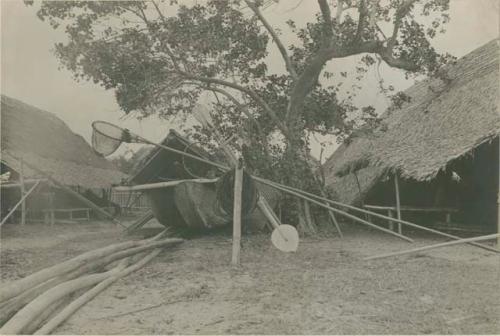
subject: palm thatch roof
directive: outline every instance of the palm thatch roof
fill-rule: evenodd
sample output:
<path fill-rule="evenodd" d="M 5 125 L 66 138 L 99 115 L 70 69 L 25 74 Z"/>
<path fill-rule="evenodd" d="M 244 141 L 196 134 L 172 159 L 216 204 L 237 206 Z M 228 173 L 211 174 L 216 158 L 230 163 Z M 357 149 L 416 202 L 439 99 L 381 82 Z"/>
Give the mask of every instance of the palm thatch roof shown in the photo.
<path fill-rule="evenodd" d="M 347 147 L 344 143 L 336 150 L 330 158 L 326 161 L 322 167 L 325 177 L 325 184 L 332 189 L 335 195 L 334 197 L 337 201 L 348 204 L 360 204 L 368 192 L 379 180 L 384 174 L 384 168 L 378 167 L 368 166 L 341 176 L 335 173 L 336 171 L 337 162 L 341 162 L 344 158 L 344 154 Z"/>
<path fill-rule="evenodd" d="M 32 166 L 46 173 L 62 184 L 69 186 L 80 186 L 88 188 L 104 188 L 120 182 L 126 176 L 117 170 L 114 165 L 102 157 L 98 156 L 81 136 L 73 133 L 67 125 L 51 113 L 44 111 L 15 99 L 2 95 L 1 100 L 1 161 L 15 171 L 19 172 L 21 168 L 20 159 L 27 163 L 23 168 L 24 173 L 27 178 L 40 178 L 41 174 L 30 168 Z"/>
<path fill-rule="evenodd" d="M 499 79 L 499 40 L 495 39 L 458 60 L 456 64 L 446 69 L 447 80 L 429 79 L 414 85 L 404 92 L 412 99 L 403 105 L 401 109 L 390 109 L 383 115 L 383 128 L 374 131 L 372 135 L 354 138 L 351 143 L 342 145 L 326 164 L 330 182 L 335 184 L 341 181 L 340 176 L 350 176 L 350 173 L 370 166 L 372 173 L 379 176 L 384 172 L 398 172 L 402 177 L 422 181 L 433 179 L 449 162 L 470 152 L 478 146 L 497 137 L 500 133 L 500 115 L 498 109 Z M 343 190 L 341 184 L 333 189 Z"/>

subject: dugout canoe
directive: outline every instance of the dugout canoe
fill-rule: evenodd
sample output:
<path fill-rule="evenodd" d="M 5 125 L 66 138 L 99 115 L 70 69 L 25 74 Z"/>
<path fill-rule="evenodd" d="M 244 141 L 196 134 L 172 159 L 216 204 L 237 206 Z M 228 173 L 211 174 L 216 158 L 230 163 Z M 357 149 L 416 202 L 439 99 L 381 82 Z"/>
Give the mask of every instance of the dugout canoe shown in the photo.
<path fill-rule="evenodd" d="M 230 225 L 232 221 L 232 213 L 227 213 L 220 207 L 220 203 L 217 199 L 217 182 L 209 183 L 199 183 L 192 181 L 183 181 L 170 188 L 163 188 L 148 190 L 146 193 L 151 202 L 153 212 L 158 221 L 163 225 L 167 226 L 191 229 L 210 229 L 219 228 Z M 268 224 L 265 215 L 256 207 L 252 212 L 243 219 L 243 225 L 258 229 L 262 229 Z M 265 185 L 257 183 L 257 187 L 259 191 L 273 208 L 277 205 L 280 197 L 280 193 Z"/>

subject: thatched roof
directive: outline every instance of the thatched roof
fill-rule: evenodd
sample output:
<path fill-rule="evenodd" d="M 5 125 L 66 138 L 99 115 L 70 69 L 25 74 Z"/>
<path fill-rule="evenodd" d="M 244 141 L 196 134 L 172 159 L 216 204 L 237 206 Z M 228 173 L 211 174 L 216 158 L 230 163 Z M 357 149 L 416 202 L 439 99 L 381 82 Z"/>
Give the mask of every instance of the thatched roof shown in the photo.
<path fill-rule="evenodd" d="M 68 186 L 80 186 L 88 188 L 104 188 L 120 182 L 125 175 L 117 170 L 110 162 L 96 154 L 88 143 L 80 136 L 72 132 L 66 124 L 51 113 L 44 111 L 15 99 L 1 95 L 1 161 L 16 171 L 20 171 L 20 159 L 26 162 L 23 169 L 27 178 L 36 178 L 42 176 L 27 166 L 31 165 L 48 174 L 61 183 Z"/>
<path fill-rule="evenodd" d="M 347 148 L 345 144 L 344 144 L 339 147 L 327 161 L 323 164 L 322 168 L 325 175 L 325 184 L 333 190 L 336 200 L 348 204 L 360 204 L 365 197 L 367 192 L 375 185 L 384 174 L 384 170 L 380 167 L 374 167 L 370 166 L 362 168 L 351 173 L 340 176 L 336 173 L 336 169 L 338 162 L 342 162 L 344 159 L 344 154 Z"/>
<path fill-rule="evenodd" d="M 438 79 L 429 79 L 413 85 L 405 93 L 412 99 L 400 109 L 386 112 L 382 120 L 387 130 L 376 130 L 373 135 L 366 137 L 357 137 L 348 145 L 342 145 L 327 162 L 325 171 L 332 183 L 340 181 L 338 176 L 343 176 L 367 166 L 378 167 L 372 171 L 379 175 L 384 171 L 398 172 L 402 177 L 422 181 L 431 179 L 451 161 L 466 154 L 483 143 L 492 140 L 500 134 L 500 115 L 498 109 L 499 79 L 499 40 L 495 39 L 458 60 L 455 65 L 449 67 L 446 72 L 449 79 L 446 83 Z"/>

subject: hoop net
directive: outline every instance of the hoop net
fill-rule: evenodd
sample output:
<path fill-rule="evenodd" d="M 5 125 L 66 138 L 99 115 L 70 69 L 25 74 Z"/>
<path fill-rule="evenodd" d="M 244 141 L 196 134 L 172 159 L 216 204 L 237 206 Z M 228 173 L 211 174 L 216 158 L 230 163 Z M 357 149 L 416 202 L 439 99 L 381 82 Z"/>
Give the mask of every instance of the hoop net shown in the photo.
<path fill-rule="evenodd" d="M 102 121 L 96 121 L 92 123 L 93 132 L 92 135 L 92 146 L 95 151 L 100 154 L 104 156 L 110 155 L 116 151 L 122 142 L 130 142 L 130 135 L 127 130 L 121 128 L 112 124 Z"/>

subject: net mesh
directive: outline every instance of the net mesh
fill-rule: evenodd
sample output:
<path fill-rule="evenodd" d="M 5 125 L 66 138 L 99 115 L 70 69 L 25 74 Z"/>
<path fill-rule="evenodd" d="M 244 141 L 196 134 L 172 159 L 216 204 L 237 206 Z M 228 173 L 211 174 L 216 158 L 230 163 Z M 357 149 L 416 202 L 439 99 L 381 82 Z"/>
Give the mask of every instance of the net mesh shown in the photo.
<path fill-rule="evenodd" d="M 95 151 L 100 154 L 104 156 L 110 155 L 115 152 L 123 141 L 125 141 L 124 136 L 126 133 L 124 130 L 114 125 L 101 121 L 97 121 L 92 124 L 93 131 L 92 136 L 92 146 Z"/>

